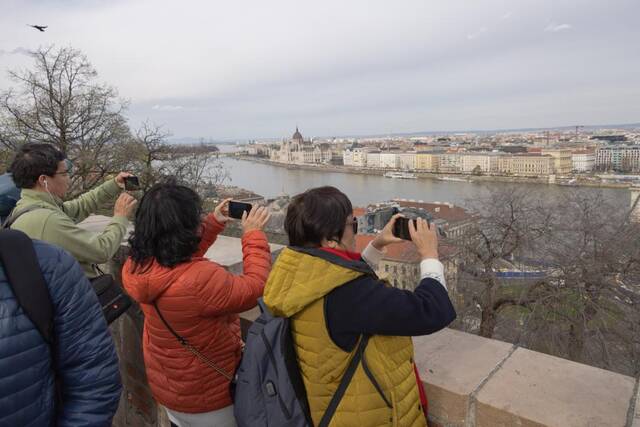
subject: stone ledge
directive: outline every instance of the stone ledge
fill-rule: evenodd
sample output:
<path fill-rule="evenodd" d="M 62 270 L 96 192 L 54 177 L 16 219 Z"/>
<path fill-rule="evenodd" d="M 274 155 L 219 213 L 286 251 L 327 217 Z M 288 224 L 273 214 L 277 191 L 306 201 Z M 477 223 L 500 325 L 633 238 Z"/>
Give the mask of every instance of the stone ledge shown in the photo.
<path fill-rule="evenodd" d="M 521 348 L 519 348 L 493 377 L 480 392 L 478 396 L 477 426 L 506 426 L 510 425 L 571 427 L 576 426 L 624 426 L 635 383 L 634 378 Z"/>
<path fill-rule="evenodd" d="M 496 367 L 509 355 L 513 345 L 504 342 L 486 339 L 450 329 L 445 329 L 435 334 L 413 338 L 415 351 L 415 360 L 429 400 L 429 411 L 435 421 L 447 426 L 463 426 L 467 424 L 470 413 L 471 396 Z"/>
<path fill-rule="evenodd" d="M 627 426 L 640 427 L 640 414 L 636 406 L 635 418 L 627 420 L 632 398 L 640 399 L 640 394 L 633 396 L 636 382 L 634 378 L 521 348 L 510 351 L 513 347 L 509 344 L 456 331 L 446 329 L 436 334 L 414 338 L 416 361 L 429 398 L 430 419 L 442 427 L 501 426 L 543 427 L 612 426 L 623 427 Z"/>

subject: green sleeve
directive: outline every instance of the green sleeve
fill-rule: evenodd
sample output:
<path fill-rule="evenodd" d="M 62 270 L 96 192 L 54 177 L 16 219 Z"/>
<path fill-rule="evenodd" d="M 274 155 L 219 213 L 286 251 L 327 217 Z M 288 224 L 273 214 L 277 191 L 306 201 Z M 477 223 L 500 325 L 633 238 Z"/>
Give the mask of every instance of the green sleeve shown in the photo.
<path fill-rule="evenodd" d="M 73 255 L 81 264 L 106 263 L 114 256 L 120 246 L 127 229 L 128 219 L 121 216 L 114 216 L 102 233 L 91 232 L 78 226 L 68 217 L 60 213 L 54 213 L 47 218 L 47 222 L 44 227 L 43 240 L 58 245 Z"/>
<path fill-rule="evenodd" d="M 76 222 L 80 222 L 93 213 L 95 213 L 100 206 L 114 198 L 121 190 L 115 181 L 115 179 L 110 179 L 96 188 L 86 193 L 85 193 L 73 200 L 65 202 L 63 205 L 64 212 Z"/>

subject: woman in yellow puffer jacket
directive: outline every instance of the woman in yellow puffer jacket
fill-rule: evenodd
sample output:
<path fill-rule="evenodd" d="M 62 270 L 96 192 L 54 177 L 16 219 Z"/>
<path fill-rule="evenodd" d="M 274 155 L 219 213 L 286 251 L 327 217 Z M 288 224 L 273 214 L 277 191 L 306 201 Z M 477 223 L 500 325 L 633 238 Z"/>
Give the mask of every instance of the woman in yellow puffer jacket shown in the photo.
<path fill-rule="evenodd" d="M 421 280 L 414 292 L 390 287 L 376 276 L 373 270 L 384 254 L 386 245 L 401 242 L 392 233 L 397 214 L 361 253 L 356 253 L 357 220 L 353 215 L 353 209 L 348 197 L 334 187 L 319 187 L 295 196 L 288 209 L 285 222 L 290 244 L 278 257 L 265 287 L 264 302 L 274 315 L 290 317 L 294 344 L 314 426 L 319 424 L 362 337 L 370 337 L 359 365 L 331 420 L 330 426 L 425 426 L 426 422 L 420 400 L 420 391 L 414 368 L 411 336 L 430 334 L 447 326 L 456 316 L 445 286 L 443 266 L 438 259 L 436 230 L 420 219 L 415 226 L 410 222 L 411 237 L 421 258 Z"/>

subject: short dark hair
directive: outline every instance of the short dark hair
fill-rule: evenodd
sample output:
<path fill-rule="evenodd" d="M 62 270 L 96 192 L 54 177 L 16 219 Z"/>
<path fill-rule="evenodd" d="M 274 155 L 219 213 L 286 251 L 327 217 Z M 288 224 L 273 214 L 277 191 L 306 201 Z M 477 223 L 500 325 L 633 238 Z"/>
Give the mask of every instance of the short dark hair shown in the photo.
<path fill-rule="evenodd" d="M 176 183 L 172 178 L 167 181 L 153 185 L 142 198 L 136 212 L 134 230 L 129 239 L 130 255 L 134 263 L 133 270 L 147 266 L 155 259 L 162 266 L 171 268 L 182 262 L 189 261 L 197 249 L 201 239 L 201 225 L 202 203 L 200 198 L 196 192 L 190 188 Z"/>
<path fill-rule="evenodd" d="M 330 240 L 340 240 L 344 233 L 346 225 L 346 219 L 353 214 L 353 207 L 347 196 L 335 187 L 325 186 L 311 189 L 295 196 L 288 207 L 284 227 L 288 235 L 290 245 L 304 247 L 319 247 L 323 239 Z"/>
<path fill-rule="evenodd" d="M 34 188 L 40 175 L 52 176 L 56 173 L 59 163 L 67 158 L 65 154 L 52 145 L 44 143 L 28 143 L 21 146 L 18 150 L 8 170 L 12 175 L 13 181 L 17 187 L 29 189 Z"/>

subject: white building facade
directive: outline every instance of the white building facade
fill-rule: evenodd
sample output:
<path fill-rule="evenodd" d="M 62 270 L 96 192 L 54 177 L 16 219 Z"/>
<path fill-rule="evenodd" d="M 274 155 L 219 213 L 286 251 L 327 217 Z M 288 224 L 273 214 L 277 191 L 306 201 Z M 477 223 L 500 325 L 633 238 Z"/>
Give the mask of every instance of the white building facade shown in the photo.
<path fill-rule="evenodd" d="M 595 166 L 596 158 L 595 152 L 589 151 L 578 151 L 572 153 L 572 160 L 573 170 L 577 172 L 589 172 L 593 170 Z"/>
<path fill-rule="evenodd" d="M 380 152 L 374 152 L 376 151 L 372 152 L 368 152 L 367 155 L 366 165 L 367 167 L 376 168 L 380 168 Z"/>
<path fill-rule="evenodd" d="M 403 170 L 416 170 L 416 152 L 404 152 L 398 154 L 398 167 Z"/>
<path fill-rule="evenodd" d="M 398 169 L 399 165 L 398 153 L 392 152 L 380 152 L 380 167 L 388 169 Z"/>

